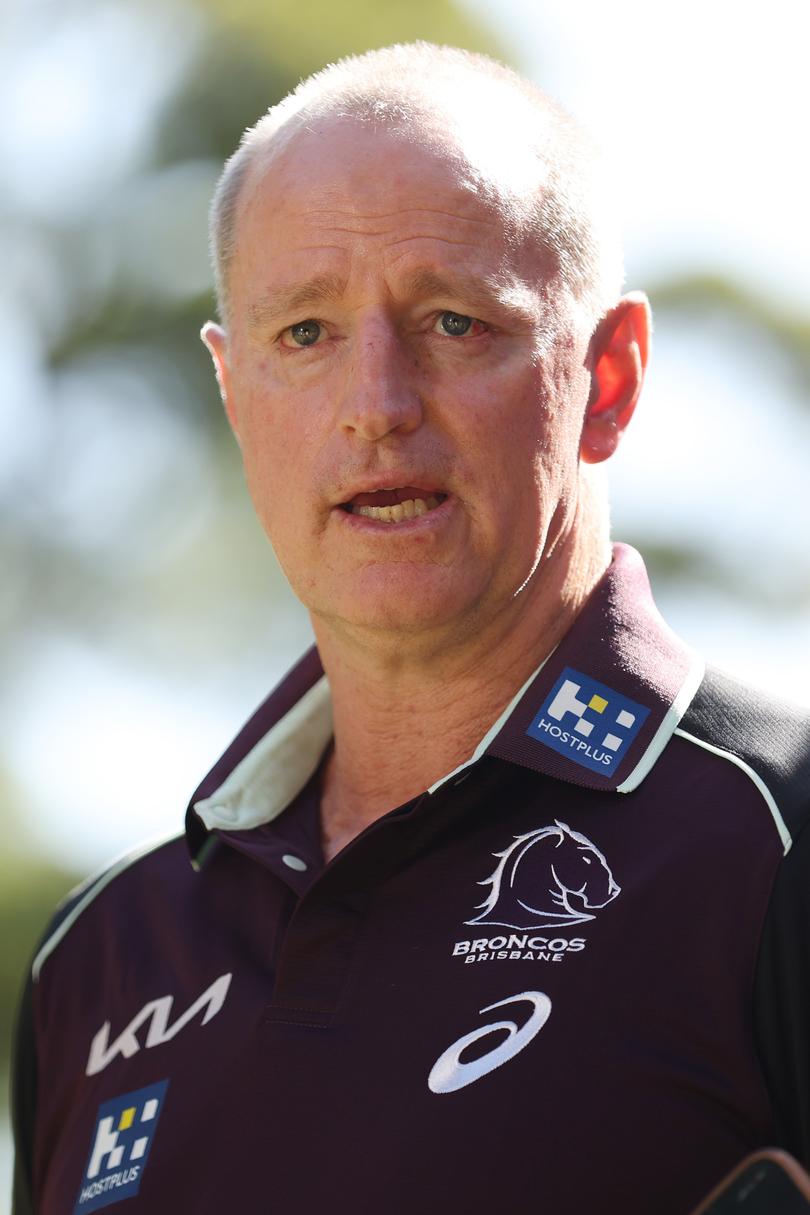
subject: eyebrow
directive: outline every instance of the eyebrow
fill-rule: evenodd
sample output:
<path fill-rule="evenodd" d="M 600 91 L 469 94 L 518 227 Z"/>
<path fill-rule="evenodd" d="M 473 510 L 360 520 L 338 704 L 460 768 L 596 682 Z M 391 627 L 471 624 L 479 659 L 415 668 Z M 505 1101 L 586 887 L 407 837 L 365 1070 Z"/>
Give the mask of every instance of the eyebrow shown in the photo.
<path fill-rule="evenodd" d="M 528 285 L 515 279 L 454 272 L 444 276 L 428 269 L 417 269 L 404 279 L 406 289 L 411 295 L 431 298 L 438 297 L 460 297 L 474 308 L 480 305 L 483 310 L 494 305 L 500 310 L 517 317 L 525 317 L 532 314 L 537 308 L 537 295 Z"/>
<path fill-rule="evenodd" d="M 303 309 L 326 300 L 334 300 L 340 297 L 345 289 L 345 281 L 341 276 L 334 274 L 319 274 L 301 283 L 280 286 L 250 305 L 249 310 L 250 327 L 257 328 L 265 327 L 278 317 L 298 314 Z"/>
<path fill-rule="evenodd" d="M 420 267 L 404 277 L 403 284 L 405 294 L 411 297 L 432 298 L 461 298 L 474 309 L 485 310 L 494 306 L 512 316 L 524 318 L 533 314 L 537 306 L 537 297 L 530 287 L 520 281 L 462 273 L 442 274 Z M 281 317 L 295 316 L 311 306 L 341 298 L 345 290 L 346 280 L 340 275 L 328 273 L 314 276 L 303 282 L 279 286 L 249 306 L 249 321 L 252 328 L 265 328 Z"/>

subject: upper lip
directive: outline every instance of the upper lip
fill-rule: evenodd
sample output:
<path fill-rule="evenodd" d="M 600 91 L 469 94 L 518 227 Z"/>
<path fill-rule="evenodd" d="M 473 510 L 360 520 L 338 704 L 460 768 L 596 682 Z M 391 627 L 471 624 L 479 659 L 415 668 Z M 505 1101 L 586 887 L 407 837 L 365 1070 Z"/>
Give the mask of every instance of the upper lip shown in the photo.
<path fill-rule="evenodd" d="M 447 495 L 449 491 L 440 480 L 422 472 L 414 470 L 395 470 L 368 475 L 349 482 L 339 490 L 333 505 L 340 506 L 352 501 L 355 495 L 410 487 L 421 490 L 425 497 L 441 494 Z"/>

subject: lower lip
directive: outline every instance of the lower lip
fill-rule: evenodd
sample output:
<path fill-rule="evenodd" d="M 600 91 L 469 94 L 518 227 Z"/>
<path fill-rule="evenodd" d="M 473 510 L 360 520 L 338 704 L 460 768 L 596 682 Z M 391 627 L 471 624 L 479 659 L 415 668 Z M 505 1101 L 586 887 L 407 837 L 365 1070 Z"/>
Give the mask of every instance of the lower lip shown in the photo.
<path fill-rule="evenodd" d="M 441 525 L 452 510 L 454 499 L 449 494 L 438 506 L 422 515 L 392 523 L 349 512 L 337 507 L 334 512 L 338 515 L 345 525 L 369 534 L 384 536 L 406 535 L 431 529 Z"/>

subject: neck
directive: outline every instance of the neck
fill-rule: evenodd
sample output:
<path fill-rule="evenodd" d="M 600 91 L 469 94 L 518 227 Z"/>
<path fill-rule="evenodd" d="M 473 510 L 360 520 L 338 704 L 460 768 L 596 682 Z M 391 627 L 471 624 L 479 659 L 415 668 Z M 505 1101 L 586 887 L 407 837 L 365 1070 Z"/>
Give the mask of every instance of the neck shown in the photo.
<path fill-rule="evenodd" d="M 609 549 L 600 535 L 576 542 L 573 536 L 543 563 L 511 603 L 478 630 L 463 630 L 462 642 L 450 637 L 421 639 L 417 649 L 412 639 L 385 640 L 339 636 L 317 619 L 313 623 L 323 664 L 331 685 L 335 746 L 325 768 L 322 796 L 322 838 L 327 861 L 373 820 L 415 797 L 465 761 L 527 679 L 559 643 L 610 560 Z"/>

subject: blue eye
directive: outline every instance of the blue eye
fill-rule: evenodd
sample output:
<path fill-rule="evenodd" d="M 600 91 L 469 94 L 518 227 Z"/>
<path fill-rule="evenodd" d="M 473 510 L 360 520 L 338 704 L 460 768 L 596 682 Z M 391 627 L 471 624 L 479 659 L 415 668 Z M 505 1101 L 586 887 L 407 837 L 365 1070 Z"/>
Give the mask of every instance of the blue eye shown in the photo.
<path fill-rule="evenodd" d="M 439 321 L 440 325 L 445 334 L 451 336 L 462 336 L 468 332 L 473 322 L 473 318 L 450 311 L 446 311 L 441 314 Z"/>
<path fill-rule="evenodd" d="M 290 335 L 294 343 L 300 346 L 310 346 L 316 343 L 321 333 L 321 326 L 315 320 L 305 320 L 305 321 L 292 325 L 289 330 Z"/>

